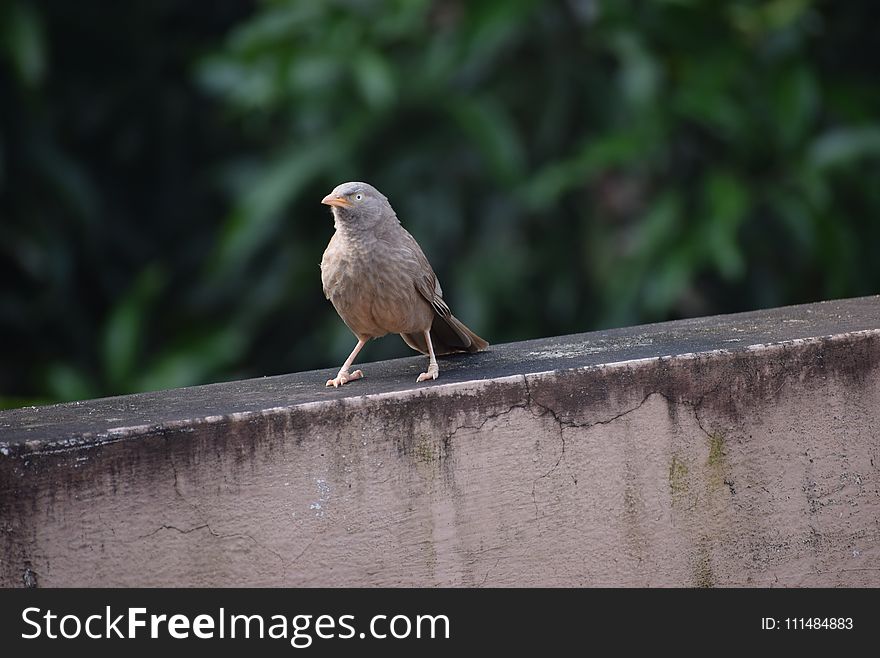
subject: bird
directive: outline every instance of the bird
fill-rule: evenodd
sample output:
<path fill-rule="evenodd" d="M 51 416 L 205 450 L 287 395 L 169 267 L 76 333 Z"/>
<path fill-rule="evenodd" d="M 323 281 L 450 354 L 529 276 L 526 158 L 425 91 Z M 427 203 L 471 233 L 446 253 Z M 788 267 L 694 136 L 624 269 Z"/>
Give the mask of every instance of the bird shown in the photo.
<path fill-rule="evenodd" d="M 320 266 L 323 290 L 341 318 L 359 341 L 334 378 L 327 380 L 326 386 L 338 387 L 363 377 L 362 370 L 349 371 L 357 355 L 369 340 L 397 332 L 412 349 L 429 356 L 428 370 L 418 376 L 417 383 L 437 379 L 439 372 L 436 355 L 485 350 L 490 345 L 456 318 L 443 298 L 443 292 L 437 277 L 418 243 L 401 224 L 387 198 L 369 183 L 355 181 L 339 184 L 321 202 L 331 207 L 335 230 L 323 255 Z"/>

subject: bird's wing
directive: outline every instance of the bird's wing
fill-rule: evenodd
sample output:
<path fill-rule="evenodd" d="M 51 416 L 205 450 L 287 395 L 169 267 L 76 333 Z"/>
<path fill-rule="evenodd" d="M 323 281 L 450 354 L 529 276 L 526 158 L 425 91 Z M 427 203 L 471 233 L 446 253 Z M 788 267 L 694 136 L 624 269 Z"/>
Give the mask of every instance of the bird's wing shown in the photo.
<path fill-rule="evenodd" d="M 470 330 L 454 317 L 442 296 L 442 290 L 436 276 L 422 251 L 412 236 L 404 230 L 404 241 L 407 250 L 417 261 L 418 267 L 414 282 L 416 290 L 433 308 L 435 315 L 430 331 L 436 354 L 446 354 L 463 351 L 478 351 L 486 348 L 489 344 Z M 423 339 L 417 334 L 404 335 L 404 340 L 418 351 L 426 352 L 426 346 L 422 345 Z"/>
<path fill-rule="evenodd" d="M 415 258 L 418 263 L 417 273 L 414 280 L 414 284 L 417 291 L 433 308 L 437 314 L 443 318 L 451 317 L 451 311 L 443 299 L 442 289 L 436 275 L 426 257 L 416 241 L 406 230 L 402 228 L 405 247 Z"/>
<path fill-rule="evenodd" d="M 415 286 L 417 290 L 431 305 L 436 313 L 442 317 L 447 318 L 451 316 L 451 312 L 448 306 L 442 298 L 442 293 L 435 275 L 432 271 L 430 274 L 416 279 Z"/>

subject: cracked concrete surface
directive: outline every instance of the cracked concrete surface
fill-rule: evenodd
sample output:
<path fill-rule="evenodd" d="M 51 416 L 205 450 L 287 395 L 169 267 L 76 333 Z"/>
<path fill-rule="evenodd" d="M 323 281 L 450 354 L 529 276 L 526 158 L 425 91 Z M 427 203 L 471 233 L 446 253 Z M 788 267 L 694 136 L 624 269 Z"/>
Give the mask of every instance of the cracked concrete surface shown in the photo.
<path fill-rule="evenodd" d="M 228 413 L 130 422 L 127 430 L 89 429 L 72 406 L 0 415 L 0 579 L 4 586 L 233 586 L 435 586 L 879 586 L 880 577 L 880 298 L 868 298 L 831 305 L 812 305 L 716 319 L 719 334 L 696 350 L 663 340 L 673 332 L 702 331 L 711 323 L 691 322 L 632 329 L 621 350 L 642 349 L 637 358 L 595 359 L 613 352 L 608 332 L 497 347 L 500 362 L 515 364 L 515 353 L 531 354 L 519 372 L 478 368 L 477 377 L 418 387 L 396 383 L 330 397 L 317 384 L 311 398 L 280 399 L 273 380 L 219 384 L 261 404 L 243 409 L 230 396 Z M 776 342 L 771 331 L 731 347 L 731 337 L 772 323 L 785 329 Z M 84 403 L 91 410 L 136 408 L 141 397 Z M 400 379 L 409 378 L 409 359 L 368 369 L 367 373 L 398 367 Z M 188 392 L 167 391 L 168 408 L 184 408 L 172 399 Z"/>

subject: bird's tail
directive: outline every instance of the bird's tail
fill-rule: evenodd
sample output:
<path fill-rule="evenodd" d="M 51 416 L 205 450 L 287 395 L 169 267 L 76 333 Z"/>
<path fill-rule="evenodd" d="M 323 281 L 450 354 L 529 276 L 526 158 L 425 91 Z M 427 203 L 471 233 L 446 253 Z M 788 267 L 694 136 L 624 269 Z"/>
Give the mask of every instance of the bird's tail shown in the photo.
<path fill-rule="evenodd" d="M 485 350 L 490 344 L 476 334 L 452 315 L 444 317 L 436 313 L 430 332 L 433 349 L 436 355 L 442 355 L 463 352 L 475 352 Z M 429 353 L 424 336 L 420 333 L 400 334 L 405 342 L 414 349 L 424 354 Z"/>

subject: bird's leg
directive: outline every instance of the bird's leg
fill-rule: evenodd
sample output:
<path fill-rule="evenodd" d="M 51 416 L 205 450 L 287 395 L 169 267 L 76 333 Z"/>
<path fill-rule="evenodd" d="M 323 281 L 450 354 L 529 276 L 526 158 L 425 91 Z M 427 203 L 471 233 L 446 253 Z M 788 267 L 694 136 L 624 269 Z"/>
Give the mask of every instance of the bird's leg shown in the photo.
<path fill-rule="evenodd" d="M 433 379 L 438 379 L 439 371 L 430 336 L 430 330 L 423 332 L 427 343 L 429 354 L 429 366 L 427 372 L 420 374 L 416 382 L 420 382 Z"/>
<path fill-rule="evenodd" d="M 363 338 L 359 338 L 358 343 L 340 369 L 336 377 L 327 381 L 326 386 L 338 387 L 346 383 L 363 377 L 362 370 L 357 370 L 349 375 L 349 369 L 356 357 L 367 341 Z"/>

